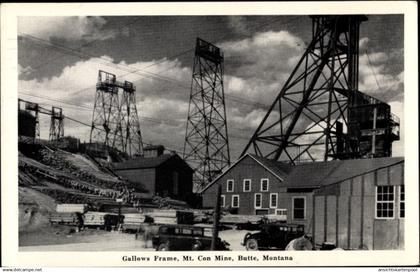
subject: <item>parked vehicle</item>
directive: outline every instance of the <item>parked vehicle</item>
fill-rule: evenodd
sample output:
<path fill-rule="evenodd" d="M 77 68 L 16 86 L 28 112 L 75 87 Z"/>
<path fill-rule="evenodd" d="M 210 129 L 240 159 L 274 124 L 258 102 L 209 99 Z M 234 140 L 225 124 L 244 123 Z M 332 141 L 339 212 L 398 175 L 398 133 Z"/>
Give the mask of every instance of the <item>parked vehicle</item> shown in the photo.
<path fill-rule="evenodd" d="M 302 225 L 281 223 L 268 223 L 261 225 L 261 231 L 254 233 L 247 233 L 244 237 L 242 245 L 246 247 L 247 250 L 264 250 L 275 249 L 284 250 L 290 241 L 303 235 L 304 235 L 304 226 Z"/>
<path fill-rule="evenodd" d="M 158 234 L 152 238 L 153 247 L 158 251 L 178 251 L 182 250 L 186 251 L 199 250 L 211 250 L 211 243 L 212 239 L 211 234 L 211 228 L 200 227 L 196 226 L 188 225 L 163 225 L 159 227 Z M 216 245 L 216 250 L 229 250 L 228 248 L 229 244 L 218 237 Z"/>

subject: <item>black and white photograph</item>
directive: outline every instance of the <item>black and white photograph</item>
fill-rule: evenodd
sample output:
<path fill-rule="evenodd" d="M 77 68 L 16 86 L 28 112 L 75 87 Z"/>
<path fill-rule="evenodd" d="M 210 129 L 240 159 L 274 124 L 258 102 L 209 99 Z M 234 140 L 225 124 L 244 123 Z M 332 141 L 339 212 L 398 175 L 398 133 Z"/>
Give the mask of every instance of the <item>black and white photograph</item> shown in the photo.
<path fill-rule="evenodd" d="M 407 96 L 419 89 L 407 87 L 407 21 L 404 12 L 326 12 L 254 14 L 250 12 L 226 14 L 185 14 L 179 5 L 180 14 L 145 14 L 139 5 L 138 13 L 92 15 L 49 13 L 16 15 L 16 28 L 16 90 L 2 90 L 2 105 L 5 91 L 14 94 L 7 102 L 16 114 L 16 122 L 2 114 L 2 123 L 15 122 L 13 136 L 16 142 L 15 182 L 11 183 L 17 204 L 17 253 L 44 252 L 119 252 L 118 261 L 139 266 L 144 261 L 194 262 L 205 266 L 215 262 L 269 265 L 293 265 L 295 251 L 330 251 L 335 257 L 339 254 L 408 251 L 407 243 L 418 241 L 418 227 L 416 234 L 408 233 L 406 220 L 418 220 L 418 207 L 406 205 L 406 182 L 408 195 L 417 197 L 418 173 L 407 172 L 406 162 L 407 152 L 419 152 L 407 145 L 407 134 L 418 136 L 417 124 L 407 114 L 418 116 L 418 108 L 407 110 Z M 179 251 L 183 255 L 160 255 L 159 251 Z M 218 255 L 202 255 L 216 250 Z"/>

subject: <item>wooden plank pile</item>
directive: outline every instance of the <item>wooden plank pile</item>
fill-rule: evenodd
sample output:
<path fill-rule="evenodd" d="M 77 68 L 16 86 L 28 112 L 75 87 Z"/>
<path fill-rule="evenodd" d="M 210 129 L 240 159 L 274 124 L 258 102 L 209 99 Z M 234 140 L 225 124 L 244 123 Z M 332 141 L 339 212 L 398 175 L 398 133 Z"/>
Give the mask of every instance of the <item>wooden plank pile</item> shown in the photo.
<path fill-rule="evenodd" d="M 70 212 L 56 212 L 50 214 L 49 220 L 51 224 L 58 224 L 71 225 L 75 226 L 80 224 L 81 215 L 76 213 Z"/>
<path fill-rule="evenodd" d="M 84 214 L 84 225 L 90 227 L 88 226 L 103 227 L 109 227 L 116 226 L 118 223 L 118 216 L 117 214 L 113 214 L 101 212 L 92 212 L 90 211 Z"/>
<path fill-rule="evenodd" d="M 139 230 L 144 223 L 149 223 L 153 221 L 149 216 L 144 214 L 138 213 L 123 213 L 124 219 L 122 227 L 125 230 L 131 230 L 135 231 Z"/>
<path fill-rule="evenodd" d="M 250 223 L 255 224 L 259 223 L 262 219 L 263 216 L 259 215 L 241 215 L 229 214 L 225 214 L 227 215 L 222 215 L 222 218 L 220 219 L 220 223 L 225 224 L 241 224 Z"/>
<path fill-rule="evenodd" d="M 153 217 L 153 222 L 156 224 L 193 224 L 194 222 L 194 214 L 192 211 L 170 210 L 153 210 L 146 215 L 149 215 L 152 219 Z"/>
<path fill-rule="evenodd" d="M 85 204 L 57 204 L 56 209 L 57 212 L 60 213 L 82 213 L 82 214 L 86 212 L 87 210 L 87 205 Z"/>
<path fill-rule="evenodd" d="M 188 208 L 188 204 L 186 202 L 174 199 L 172 199 L 168 197 L 164 198 L 156 196 L 153 199 L 153 203 L 157 205 L 158 205 L 159 208 L 174 209 L 183 209 Z"/>
<path fill-rule="evenodd" d="M 194 222 L 197 223 L 204 223 L 209 221 L 209 217 L 210 217 L 205 211 L 199 210 L 194 210 L 193 212 L 194 218 Z"/>

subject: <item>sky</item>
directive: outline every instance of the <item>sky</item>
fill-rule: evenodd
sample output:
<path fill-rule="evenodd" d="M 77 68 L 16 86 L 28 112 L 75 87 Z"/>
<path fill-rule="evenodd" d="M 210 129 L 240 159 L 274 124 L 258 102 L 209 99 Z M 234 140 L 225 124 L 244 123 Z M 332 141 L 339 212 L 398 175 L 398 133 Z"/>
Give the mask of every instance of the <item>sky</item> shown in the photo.
<path fill-rule="evenodd" d="M 196 37 L 212 42 L 222 49 L 224 56 L 224 86 L 231 157 L 234 161 L 240 154 L 293 69 L 311 38 L 311 19 L 307 16 L 116 16 L 112 17 L 19 17 L 18 24 L 18 92 L 19 98 L 39 103 L 49 109 L 52 105 L 62 107 L 64 115 L 88 124 L 91 123 L 98 69 L 115 74 L 120 82 L 126 80 L 134 83 L 143 139 L 146 144 L 163 144 L 169 149 L 182 152 L 184 141 Z M 401 120 L 401 140 L 393 143 L 393 156 L 404 156 L 404 134 L 404 36 L 403 15 L 368 15 L 368 20 L 361 25 L 360 42 L 359 90 L 390 104 L 392 110 Z M 65 119 L 65 134 L 77 137 L 84 141 L 89 142 L 90 127 Z M 41 138 L 48 138 L 49 126 L 49 117 L 44 115 L 40 118 L 41 128 Z"/>

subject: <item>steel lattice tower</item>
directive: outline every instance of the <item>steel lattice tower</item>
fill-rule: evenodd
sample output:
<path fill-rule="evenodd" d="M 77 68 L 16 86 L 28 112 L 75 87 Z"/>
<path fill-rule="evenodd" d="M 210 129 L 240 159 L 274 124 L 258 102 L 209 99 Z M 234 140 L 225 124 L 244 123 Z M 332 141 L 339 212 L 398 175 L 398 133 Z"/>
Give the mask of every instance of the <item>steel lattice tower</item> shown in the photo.
<path fill-rule="evenodd" d="M 212 44 L 197 37 L 192 78 L 189 108 L 184 148 L 184 159 L 191 164 L 196 173 L 198 180 L 198 186 L 202 186 L 214 179 L 214 177 L 220 173 L 224 167 L 230 165 L 230 158 L 225 105 L 223 82 L 223 55 L 220 49 Z"/>
<path fill-rule="evenodd" d="M 371 98 L 359 92 L 358 87 L 359 30 L 361 22 L 367 20 L 367 16 L 340 16 L 331 15 L 327 16 L 312 16 L 312 40 L 301 58 L 242 153 L 250 152 L 260 156 L 276 160 L 286 160 L 294 164 L 304 161 L 339 159 L 352 158 L 361 156 L 358 131 L 349 124 L 348 115 L 348 109 L 361 103 L 370 103 Z"/>
<path fill-rule="evenodd" d="M 142 138 L 139 119 L 136 104 L 135 88 L 131 82 L 125 81 L 123 85 L 123 92 L 121 102 L 121 107 L 120 107 L 123 136 L 125 140 L 124 150 L 128 155 L 133 156 L 139 156 L 143 155 L 143 147 Z"/>
<path fill-rule="evenodd" d="M 94 106 L 90 137 L 90 143 L 96 142 L 105 144 L 108 147 L 116 148 L 120 150 L 124 150 L 124 141 L 120 117 L 120 109 L 118 91 L 119 87 L 116 81 L 116 76 L 112 74 L 100 70 L 98 74 L 98 81 L 96 87 L 95 103 Z"/>
<path fill-rule="evenodd" d="M 64 137 L 64 118 L 62 110 L 62 108 L 54 107 L 53 105 L 51 112 L 50 130 L 49 133 L 49 141 L 55 141 L 60 139 Z"/>

